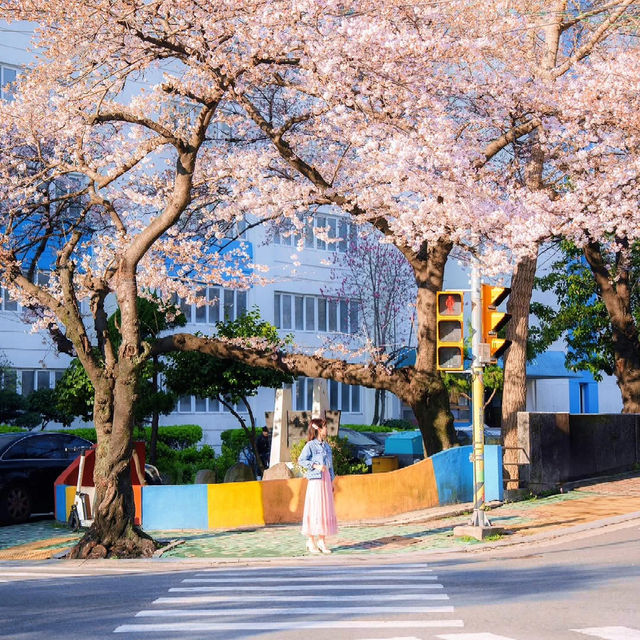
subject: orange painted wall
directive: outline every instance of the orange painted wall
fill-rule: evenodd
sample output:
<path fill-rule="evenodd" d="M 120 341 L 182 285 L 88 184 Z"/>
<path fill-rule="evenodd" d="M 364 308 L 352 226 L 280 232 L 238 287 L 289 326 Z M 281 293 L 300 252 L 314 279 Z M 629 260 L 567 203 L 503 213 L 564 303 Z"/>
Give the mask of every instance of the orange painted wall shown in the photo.
<path fill-rule="evenodd" d="M 287 480 L 272 480 L 262 481 L 264 516 L 266 524 L 279 524 L 301 522 L 303 514 L 304 502 L 307 480 L 299 478 Z"/>
<path fill-rule="evenodd" d="M 433 465 L 429 458 L 411 466 L 391 472 L 337 477 L 334 483 L 336 510 L 338 521 L 346 522 L 386 517 L 439 505 L 437 488 Z M 307 480 L 296 478 L 289 480 L 262 481 L 263 493 L 264 519 L 266 524 L 301 523 Z"/>

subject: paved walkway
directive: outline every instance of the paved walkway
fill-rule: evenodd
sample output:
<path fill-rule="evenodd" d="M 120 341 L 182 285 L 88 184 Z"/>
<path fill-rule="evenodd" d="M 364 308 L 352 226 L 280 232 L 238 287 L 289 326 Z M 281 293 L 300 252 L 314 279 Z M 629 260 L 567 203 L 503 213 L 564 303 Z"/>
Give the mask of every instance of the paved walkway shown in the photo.
<path fill-rule="evenodd" d="M 477 549 L 555 537 L 573 531 L 599 527 L 626 519 L 640 519 L 640 471 L 632 474 L 567 487 L 565 492 L 546 497 L 510 503 L 489 505 L 489 517 L 493 525 L 504 529 L 504 533 L 481 543 L 474 539 L 453 537 L 453 526 L 469 523 L 471 504 L 434 508 L 377 521 L 341 524 L 339 534 L 329 541 L 336 557 L 354 554 L 403 554 L 414 552 L 473 551 Z M 175 544 L 162 553 L 162 559 L 206 558 L 210 560 L 292 558 L 306 555 L 299 525 L 282 525 L 234 530 L 213 530 L 149 531 L 155 538 Z M 0 527 L 0 560 L 43 559 L 54 557 L 70 547 L 79 536 L 64 526 L 48 520 L 16 526 Z"/>

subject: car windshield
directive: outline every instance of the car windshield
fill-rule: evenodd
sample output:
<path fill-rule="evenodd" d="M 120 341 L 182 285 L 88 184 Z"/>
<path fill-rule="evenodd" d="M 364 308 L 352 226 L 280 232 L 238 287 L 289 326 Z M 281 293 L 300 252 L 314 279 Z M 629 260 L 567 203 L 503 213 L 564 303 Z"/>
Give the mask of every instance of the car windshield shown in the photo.
<path fill-rule="evenodd" d="M 346 437 L 353 444 L 358 445 L 375 446 L 379 445 L 374 440 L 363 434 L 359 432 L 355 431 L 348 431 L 345 429 L 339 431 L 339 436 Z"/>
<path fill-rule="evenodd" d="M 24 436 L 24 433 L 7 433 L 3 434 L 0 434 L 0 452 L 1 452 L 12 443 L 20 438 Z"/>

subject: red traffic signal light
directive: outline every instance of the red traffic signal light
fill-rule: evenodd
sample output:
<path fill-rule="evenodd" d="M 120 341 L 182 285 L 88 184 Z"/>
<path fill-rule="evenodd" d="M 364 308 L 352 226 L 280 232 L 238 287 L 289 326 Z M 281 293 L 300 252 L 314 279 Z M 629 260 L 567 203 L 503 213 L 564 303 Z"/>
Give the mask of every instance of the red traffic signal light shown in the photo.
<path fill-rule="evenodd" d="M 437 312 L 436 316 L 437 330 L 437 369 L 447 371 L 464 371 L 464 343 L 463 320 L 463 307 L 464 299 L 463 292 L 457 291 L 439 291 L 437 295 Z"/>

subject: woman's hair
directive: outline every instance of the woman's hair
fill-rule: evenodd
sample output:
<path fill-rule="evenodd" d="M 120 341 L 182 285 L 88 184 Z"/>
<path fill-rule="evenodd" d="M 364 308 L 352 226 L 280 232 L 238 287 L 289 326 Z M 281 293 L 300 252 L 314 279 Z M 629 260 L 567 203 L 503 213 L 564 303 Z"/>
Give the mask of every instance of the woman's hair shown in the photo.
<path fill-rule="evenodd" d="M 317 438 L 318 432 L 319 429 L 326 425 L 326 420 L 319 418 L 315 418 L 310 420 L 308 428 L 307 437 L 307 442 L 308 442 Z"/>

